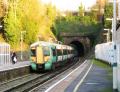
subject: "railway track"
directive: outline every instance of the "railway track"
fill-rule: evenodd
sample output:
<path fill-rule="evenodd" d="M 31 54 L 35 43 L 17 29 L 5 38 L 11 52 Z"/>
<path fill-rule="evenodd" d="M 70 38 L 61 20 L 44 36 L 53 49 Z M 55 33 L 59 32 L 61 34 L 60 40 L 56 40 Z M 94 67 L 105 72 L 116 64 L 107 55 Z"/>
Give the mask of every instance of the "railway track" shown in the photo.
<path fill-rule="evenodd" d="M 64 76 L 68 76 L 71 73 L 71 71 L 77 70 L 76 69 L 79 65 L 82 65 L 80 63 L 77 63 L 75 65 L 73 65 L 74 66 L 63 72 L 58 74 L 58 75 L 45 82 L 43 84 L 36 87 L 28 92 L 48 92 L 46 90 L 51 87 L 52 85 L 59 83 L 58 81 L 60 81 L 63 80 L 65 77 Z M 87 64 L 88 67 L 86 67 L 86 69 L 83 72 L 86 72 L 87 68 L 89 67 L 90 64 L 90 62 Z M 84 66 L 86 63 L 84 63 Z M 59 90 L 58 92 L 60 92 Z M 62 90 L 61 92 L 63 92 Z M 61 76 L 63 76 L 61 77 Z M 83 64 L 83 63 L 82 64 Z M 84 75 L 84 74 L 83 74 Z M 57 81 L 56 81 L 57 80 Z M 56 91 L 57 92 L 57 91 Z"/>
<path fill-rule="evenodd" d="M 29 91 L 30 92 L 47 92 L 47 89 L 52 87 L 50 86 L 58 83 L 63 79 L 65 79 L 61 77 L 64 76 L 62 77 L 67 76 L 72 72 L 70 71 L 74 72 L 72 71 L 77 69 L 76 68 L 83 66 L 81 67 L 85 66 L 83 65 L 88 66 L 80 73 L 82 73 L 81 76 L 81 78 L 84 77 L 84 73 L 85 75 L 88 69 L 91 65 L 93 63 L 90 62 L 87 63 L 82 61 L 86 61 L 84 60 L 89 59 L 93 58 L 93 52 L 91 52 L 84 57 L 80 58 L 79 62 L 78 62 L 71 67 L 65 71 L 61 73 L 60 73 L 56 76 L 45 82 L 41 85 L 40 85 Z M 57 91 L 60 92 L 62 91 Z"/>
<path fill-rule="evenodd" d="M 42 85 L 49 80 L 60 74 L 64 72 L 70 71 L 70 70 L 74 69 L 81 64 L 81 61 L 82 62 L 87 58 L 90 56 L 88 55 L 82 58 L 80 58 L 80 62 L 75 62 L 72 63 L 68 66 L 64 66 L 66 67 L 59 68 L 54 71 L 48 72 L 41 74 L 37 74 L 33 73 L 19 78 L 13 80 L 2 84 L 0 84 L 0 92 L 27 92 L 33 89 L 37 86 Z M 79 59 L 77 58 L 74 60 L 76 61 Z"/>

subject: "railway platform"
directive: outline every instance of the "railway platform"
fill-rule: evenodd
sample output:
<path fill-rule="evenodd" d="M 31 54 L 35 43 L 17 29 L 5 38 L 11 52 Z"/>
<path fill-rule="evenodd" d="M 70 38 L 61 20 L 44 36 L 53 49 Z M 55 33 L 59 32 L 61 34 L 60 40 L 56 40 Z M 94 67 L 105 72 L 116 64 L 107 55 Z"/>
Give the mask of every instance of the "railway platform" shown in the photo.
<path fill-rule="evenodd" d="M 112 92 L 112 69 L 109 65 L 103 64 L 105 63 L 95 61 L 95 62 L 93 62 L 90 60 L 86 62 L 90 62 L 89 63 L 85 63 L 81 65 L 81 66 L 74 70 L 63 78 L 58 81 L 54 82 L 55 83 L 51 85 L 53 86 L 46 85 L 49 87 L 43 92 Z M 96 64 L 96 62 L 97 62 L 99 64 Z"/>
<path fill-rule="evenodd" d="M 13 64 L 11 64 L 0 66 L 0 83 L 10 80 L 14 78 L 28 74 L 30 71 L 29 67 L 30 65 L 30 61 L 24 61 L 20 62 L 18 61 L 17 63 Z"/>
<path fill-rule="evenodd" d="M 13 64 L 11 64 L 0 66 L 0 72 L 6 71 L 19 68 L 25 67 L 30 65 L 30 61 L 24 61 L 20 62 L 18 61 L 17 63 Z"/>

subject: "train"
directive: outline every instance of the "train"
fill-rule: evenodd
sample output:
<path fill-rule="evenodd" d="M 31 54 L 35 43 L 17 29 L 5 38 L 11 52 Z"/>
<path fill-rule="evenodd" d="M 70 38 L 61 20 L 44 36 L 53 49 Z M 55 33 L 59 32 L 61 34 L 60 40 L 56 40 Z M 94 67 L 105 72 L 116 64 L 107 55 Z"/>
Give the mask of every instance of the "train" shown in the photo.
<path fill-rule="evenodd" d="M 30 66 L 31 70 L 36 71 L 40 71 L 51 70 L 55 70 L 56 67 L 62 65 L 63 65 L 71 59 L 75 57 L 75 49 L 71 46 L 59 44 L 47 42 L 41 41 L 37 41 L 39 42 L 36 42 L 30 45 L 30 51 L 31 55 L 30 53 L 31 64 Z"/>

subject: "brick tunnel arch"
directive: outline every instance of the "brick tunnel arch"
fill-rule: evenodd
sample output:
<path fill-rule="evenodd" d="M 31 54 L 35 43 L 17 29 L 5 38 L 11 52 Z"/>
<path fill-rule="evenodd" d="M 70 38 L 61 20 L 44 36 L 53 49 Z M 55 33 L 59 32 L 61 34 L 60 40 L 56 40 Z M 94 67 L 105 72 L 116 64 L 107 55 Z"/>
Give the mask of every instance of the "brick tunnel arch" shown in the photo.
<path fill-rule="evenodd" d="M 84 56 L 84 47 L 82 43 L 78 41 L 73 41 L 69 44 L 72 46 L 76 49 L 77 53 L 77 56 L 81 56 L 79 57 Z"/>

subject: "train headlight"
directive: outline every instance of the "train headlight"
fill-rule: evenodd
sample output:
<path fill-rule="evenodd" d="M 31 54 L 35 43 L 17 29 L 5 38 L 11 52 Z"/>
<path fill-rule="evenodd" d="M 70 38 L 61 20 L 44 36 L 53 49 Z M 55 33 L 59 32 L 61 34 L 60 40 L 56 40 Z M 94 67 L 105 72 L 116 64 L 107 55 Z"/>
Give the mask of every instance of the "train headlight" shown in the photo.
<path fill-rule="evenodd" d="M 35 57 L 31 57 L 31 61 L 34 62 L 35 62 Z"/>
<path fill-rule="evenodd" d="M 49 56 L 45 56 L 44 60 L 47 61 L 49 61 L 50 57 Z"/>

